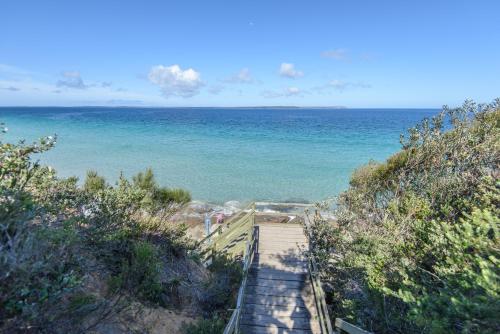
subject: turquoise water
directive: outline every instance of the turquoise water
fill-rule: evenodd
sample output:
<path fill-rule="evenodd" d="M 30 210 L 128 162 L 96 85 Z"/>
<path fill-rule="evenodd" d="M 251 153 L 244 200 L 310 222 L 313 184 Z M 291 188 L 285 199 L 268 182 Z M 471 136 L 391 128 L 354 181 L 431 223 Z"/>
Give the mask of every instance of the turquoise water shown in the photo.
<path fill-rule="evenodd" d="M 61 176 L 75 175 L 82 178 L 87 170 L 94 169 L 114 182 L 121 172 L 129 176 L 152 166 L 161 185 L 186 188 L 191 191 L 194 199 L 217 202 L 233 200 L 315 201 L 336 195 L 347 187 L 349 176 L 355 168 L 371 160 L 381 161 L 400 149 L 399 134 L 422 119 L 436 114 L 439 110 L 425 109 L 327 109 L 281 108 L 103 108 L 91 107 L 57 108 L 0 108 L 0 121 L 6 123 L 9 130 L 2 140 L 12 141 L 24 138 L 30 141 L 45 135 L 58 134 L 57 146 L 41 157 L 41 161 L 56 168 Z"/>

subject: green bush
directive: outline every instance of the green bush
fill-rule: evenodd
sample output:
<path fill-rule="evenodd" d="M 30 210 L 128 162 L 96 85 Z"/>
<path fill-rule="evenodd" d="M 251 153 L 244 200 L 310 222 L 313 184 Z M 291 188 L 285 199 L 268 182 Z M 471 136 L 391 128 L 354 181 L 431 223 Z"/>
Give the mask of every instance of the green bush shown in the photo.
<path fill-rule="evenodd" d="M 212 275 L 210 279 L 206 284 L 203 295 L 201 298 L 201 307 L 205 312 L 206 315 L 221 317 L 225 317 L 229 305 L 233 304 L 236 298 L 236 294 L 242 278 L 242 269 L 241 262 L 228 257 L 224 255 L 213 257 L 212 263 L 209 268 Z"/>
<path fill-rule="evenodd" d="M 131 182 L 121 176 L 115 186 L 110 186 L 96 172 L 90 171 L 82 188 L 78 187 L 76 178 L 59 179 L 54 170 L 33 160 L 33 155 L 43 153 L 54 146 L 56 138 L 48 137 L 30 145 L 22 141 L 16 144 L 0 142 L 0 332 L 26 332 L 26 327 L 38 332 L 85 332 L 83 319 L 92 312 L 111 313 L 109 308 L 120 307 L 114 301 L 133 299 L 163 305 L 168 298 L 163 298 L 165 293 L 179 293 L 174 281 L 164 282 L 161 274 L 165 267 L 164 258 L 182 257 L 194 244 L 187 235 L 186 226 L 169 223 L 169 218 L 190 198 L 188 192 L 175 190 L 156 195 L 164 190 L 155 184 L 152 172 L 148 171 Z M 97 297 L 86 292 L 88 281 L 97 271 L 103 277 L 109 277 L 110 289 L 115 295 Z"/>
<path fill-rule="evenodd" d="M 85 191 L 91 194 L 95 194 L 99 192 L 99 191 L 103 191 L 106 187 L 106 182 L 104 177 L 99 176 L 97 172 L 91 170 L 87 172 L 87 173 L 83 188 Z"/>
<path fill-rule="evenodd" d="M 500 99 L 489 105 L 477 105 L 469 100 L 457 109 L 444 108 L 443 112 L 409 130 L 409 134 L 401 138 L 403 149 L 383 163 L 372 162 L 353 173 L 348 190 L 339 196 L 335 212 L 336 220 L 333 224 L 319 217 L 313 224 L 313 243 L 316 255 L 322 267 L 332 314 L 336 317 L 344 317 L 368 329 L 382 333 L 494 333 L 500 331 L 500 324 L 495 317 L 500 311 L 499 286 L 499 258 L 500 240 L 498 234 L 500 206 Z"/>
<path fill-rule="evenodd" d="M 114 289 L 124 289 L 128 292 L 133 294 L 142 300 L 157 303 L 161 303 L 161 296 L 164 291 L 160 278 L 160 274 L 161 262 L 158 255 L 158 251 L 155 245 L 144 241 L 138 241 L 133 244 L 130 259 L 123 259 L 122 265 L 118 277 L 114 279 Z"/>
<path fill-rule="evenodd" d="M 216 317 L 211 319 L 203 319 L 199 320 L 194 324 L 189 324 L 184 327 L 184 333 L 189 334 L 218 334 L 223 333 L 225 326 L 225 321 Z"/>

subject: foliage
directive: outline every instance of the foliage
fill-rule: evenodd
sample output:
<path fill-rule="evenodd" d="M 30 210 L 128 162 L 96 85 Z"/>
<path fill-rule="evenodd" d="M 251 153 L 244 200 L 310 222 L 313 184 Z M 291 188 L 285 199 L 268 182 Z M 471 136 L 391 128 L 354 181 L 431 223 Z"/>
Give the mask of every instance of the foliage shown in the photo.
<path fill-rule="evenodd" d="M 236 294 L 242 278 L 242 268 L 240 262 L 224 255 L 214 256 L 212 263 L 209 268 L 212 274 L 211 279 L 207 282 L 207 286 L 204 294 L 201 299 L 201 306 L 207 315 L 215 316 L 219 317 L 224 316 L 228 305 L 231 305 L 236 298 Z"/>
<path fill-rule="evenodd" d="M 220 318 L 215 317 L 211 319 L 202 319 L 198 320 L 195 324 L 189 324 L 184 327 L 184 333 L 189 334 L 218 334 L 223 333 L 225 326 L 225 321 Z"/>
<path fill-rule="evenodd" d="M 161 295 L 163 291 L 160 275 L 161 263 L 156 246 L 148 242 L 142 241 L 138 241 L 133 244 L 132 253 L 129 260 L 123 259 L 122 266 L 119 275 L 113 278 L 115 289 L 126 289 L 126 291 L 133 291 L 138 298 L 158 303 L 161 301 Z"/>
<path fill-rule="evenodd" d="M 142 205 L 152 210 L 157 210 L 162 207 L 167 206 L 173 203 L 179 203 L 184 204 L 191 201 L 191 197 L 189 193 L 182 189 L 171 189 L 164 187 L 160 187 L 156 181 L 152 169 L 148 168 L 144 173 L 141 172 L 133 177 L 133 185 L 142 190 L 145 194 L 142 200 Z"/>
<path fill-rule="evenodd" d="M 313 224 L 313 241 L 316 255 L 324 270 L 323 274 L 329 293 L 328 300 L 335 316 L 346 318 L 376 332 L 417 333 L 492 333 L 500 331 L 500 324 L 495 317 L 500 311 L 499 288 L 499 238 L 498 234 L 500 191 L 500 99 L 489 105 L 479 105 L 467 100 L 461 108 L 452 109 L 446 108 L 431 120 L 425 120 L 401 138 L 402 150 L 383 163 L 370 162 L 353 173 L 349 189 L 339 197 L 335 210 L 337 221 L 333 224 L 320 217 Z"/>
<path fill-rule="evenodd" d="M 73 177 L 65 179 L 57 178 L 55 170 L 40 165 L 33 157 L 54 147 L 56 137 L 46 137 L 31 145 L 22 141 L 16 144 L 0 142 L 0 332 L 84 332 L 83 322 L 79 320 L 103 305 L 111 305 L 125 297 L 145 302 L 164 305 L 164 295 L 175 291 L 171 281 L 164 281 L 163 273 L 166 269 L 165 258 L 177 258 L 182 262 L 187 252 L 194 244 L 187 235 L 186 225 L 169 223 L 170 217 L 190 199 L 189 193 L 183 190 L 162 188 L 157 185 L 151 170 L 137 176 L 131 182 L 121 176 L 114 187 L 95 172 L 90 170 L 82 187 L 78 187 L 78 180 Z M 94 272 L 96 267 L 109 277 L 111 295 L 107 302 L 98 302 L 96 296 L 85 292 L 85 282 Z M 109 314 L 111 310 L 101 310 L 101 314 Z"/>
<path fill-rule="evenodd" d="M 83 187 L 85 191 L 91 194 L 96 194 L 101 191 L 104 191 L 106 187 L 106 182 L 104 177 L 97 175 L 99 174 L 95 171 L 91 170 L 87 172 L 87 173 L 84 185 Z"/>

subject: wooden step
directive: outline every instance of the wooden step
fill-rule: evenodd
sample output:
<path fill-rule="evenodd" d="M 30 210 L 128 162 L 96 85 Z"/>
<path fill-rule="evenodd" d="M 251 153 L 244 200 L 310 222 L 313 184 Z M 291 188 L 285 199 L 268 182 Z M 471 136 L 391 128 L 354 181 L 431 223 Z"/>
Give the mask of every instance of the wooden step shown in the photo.
<path fill-rule="evenodd" d="M 261 315 L 243 314 L 240 320 L 240 324 L 245 325 L 253 325 L 266 326 L 273 325 L 279 328 L 290 329 L 296 329 L 311 330 L 311 327 L 314 327 L 315 321 L 313 321 L 309 318 L 305 317 L 294 317 L 293 315 L 290 317 L 279 317 L 275 316 Z"/>
<path fill-rule="evenodd" d="M 267 268 L 281 270 L 288 271 L 292 269 L 306 269 L 307 271 L 308 267 L 307 262 L 292 262 L 270 261 L 256 261 L 258 262 L 253 262 L 252 266 L 256 267 L 257 268 Z"/>
<path fill-rule="evenodd" d="M 258 243 L 259 247 L 264 247 L 262 246 L 273 248 L 299 248 L 308 249 L 309 244 L 304 242 L 296 242 L 276 241 L 272 241 L 258 240 Z"/>
<path fill-rule="evenodd" d="M 294 297 L 276 296 L 272 296 L 256 294 L 247 295 L 245 299 L 246 303 L 256 304 L 260 304 L 265 305 L 272 308 L 272 307 L 280 305 L 283 306 L 296 306 L 309 308 L 315 306 L 313 297 Z"/>
<path fill-rule="evenodd" d="M 287 329 L 279 328 L 275 326 L 269 326 L 263 327 L 265 326 L 245 325 L 240 325 L 240 332 L 243 334 L 313 334 L 314 332 L 310 330 L 291 329 L 291 330 Z"/>
<path fill-rule="evenodd" d="M 308 284 L 311 282 L 303 280 L 301 281 L 291 280 L 287 280 L 267 279 L 260 277 L 259 279 L 256 274 L 248 277 L 247 286 L 251 286 L 272 287 L 276 287 L 302 289 Z"/>
<path fill-rule="evenodd" d="M 254 286 L 247 286 L 246 293 L 249 294 L 257 294 L 277 296 L 294 297 L 305 297 L 309 296 L 313 293 L 311 285 L 305 285 L 300 288 L 291 288 L 284 285 L 275 287 L 271 287 L 261 286 L 256 285 Z"/>
<path fill-rule="evenodd" d="M 292 231 L 280 229 L 260 229 L 257 235 L 260 237 L 267 237 L 280 239 L 285 238 L 304 238 L 308 239 L 306 237 L 301 231 L 297 230 L 298 231 L 292 230 Z"/>
<path fill-rule="evenodd" d="M 303 246 L 301 245 L 307 246 L 309 245 L 307 241 L 290 240 L 285 238 L 286 239 L 277 239 L 263 238 L 259 238 L 259 241 L 258 239 L 259 244 L 274 245 L 293 246 L 298 245 L 296 244 Z"/>
<path fill-rule="evenodd" d="M 262 269 L 250 268 L 249 273 L 249 277 L 255 277 L 258 279 L 279 280 L 290 281 L 304 281 L 308 278 L 308 274 L 304 273 L 292 273 L 284 272 L 279 270 L 271 269 Z"/>
<path fill-rule="evenodd" d="M 307 264 L 308 258 L 304 255 L 300 255 L 295 257 L 287 256 L 282 256 L 278 254 L 270 254 L 256 253 L 253 261 L 262 262 L 274 262 L 278 261 L 281 263 L 293 263 L 306 262 Z"/>
<path fill-rule="evenodd" d="M 276 305 L 271 308 L 265 305 L 259 304 L 255 304 L 245 303 L 242 310 L 242 314 L 263 315 L 284 317 L 285 316 L 290 317 L 293 313 L 294 317 L 311 318 L 315 318 L 316 314 L 314 309 L 312 313 L 307 307 L 291 306 L 286 305 L 282 306 Z"/>
<path fill-rule="evenodd" d="M 304 274 L 308 273 L 308 270 L 306 266 L 300 266 L 286 265 L 277 263 L 272 265 L 268 264 L 260 263 L 262 264 L 254 264 L 256 263 L 252 264 L 251 268 L 255 270 L 264 270 L 268 269 L 278 271 L 285 273 L 300 273 Z"/>
<path fill-rule="evenodd" d="M 264 228 L 283 228 L 298 229 L 302 229 L 303 231 L 303 225 L 302 225 L 299 223 L 258 223 L 260 224 L 256 224 L 256 226 Z"/>

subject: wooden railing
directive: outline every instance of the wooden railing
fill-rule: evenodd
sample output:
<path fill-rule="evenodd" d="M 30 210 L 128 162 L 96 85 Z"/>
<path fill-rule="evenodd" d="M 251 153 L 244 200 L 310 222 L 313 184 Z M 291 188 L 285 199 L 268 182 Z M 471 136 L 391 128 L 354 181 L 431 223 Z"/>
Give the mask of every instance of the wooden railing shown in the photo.
<path fill-rule="evenodd" d="M 231 257 L 244 256 L 247 244 L 252 239 L 255 220 L 255 207 L 253 203 L 249 207 L 234 216 L 227 222 L 219 226 L 211 233 L 199 242 L 198 247 L 202 262 L 206 264 L 210 264 L 214 255 L 217 254 L 223 254 Z"/>
<path fill-rule="evenodd" d="M 204 264 L 209 265 L 216 254 L 229 256 L 233 258 L 241 256 L 243 260 L 243 276 L 239 289 L 235 308 L 232 313 L 229 321 L 223 333 L 228 334 L 238 333 L 241 311 L 244 301 L 249 269 L 252 263 L 254 255 L 256 235 L 255 222 L 255 204 L 253 203 L 244 210 L 237 214 L 226 223 L 218 227 L 206 237 L 199 242 L 199 253 Z"/>
<path fill-rule="evenodd" d="M 253 227 L 252 235 L 251 239 L 247 243 L 243 266 L 243 277 L 242 282 L 239 289 L 237 299 L 236 306 L 225 329 L 223 333 L 228 334 L 239 333 L 239 323 L 241 315 L 241 311 L 244 304 L 245 293 L 248 276 L 249 269 L 252 263 L 255 252 L 255 243 L 257 239 L 256 236 L 257 230 Z"/>
<path fill-rule="evenodd" d="M 304 224 L 309 239 L 308 268 L 313 290 L 321 331 L 324 334 L 344 333 L 353 334 L 374 334 L 364 330 L 340 318 L 336 318 L 334 328 L 332 326 L 325 298 L 325 295 L 321 285 L 317 264 L 314 258 L 312 246 L 314 247 L 311 236 L 312 236 L 311 231 L 310 221 L 307 208 L 304 215 Z"/>
<path fill-rule="evenodd" d="M 308 210 L 306 210 L 304 216 L 304 223 L 305 227 L 309 240 L 308 265 L 308 269 L 313 289 L 314 297 L 319 320 L 320 324 L 321 332 L 324 334 L 332 334 L 334 333 L 329 314 L 325 298 L 324 292 L 322 288 L 321 283 L 319 279 L 319 273 L 316 262 L 313 255 L 312 250 L 313 244 L 311 238 L 312 233 L 311 232 L 310 222 L 308 214 Z"/>

